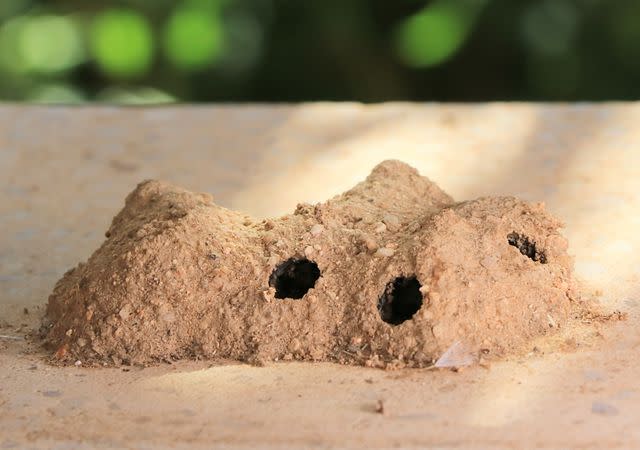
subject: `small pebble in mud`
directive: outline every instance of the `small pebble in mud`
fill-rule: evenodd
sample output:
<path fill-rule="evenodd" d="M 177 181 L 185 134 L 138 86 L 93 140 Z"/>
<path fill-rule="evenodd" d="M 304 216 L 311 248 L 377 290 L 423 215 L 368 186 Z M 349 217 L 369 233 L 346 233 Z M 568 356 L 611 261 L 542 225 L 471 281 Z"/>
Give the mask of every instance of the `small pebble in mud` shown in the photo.
<path fill-rule="evenodd" d="M 383 248 L 381 248 L 376 251 L 376 256 L 386 257 L 390 257 L 394 255 L 395 251 L 394 249 L 385 247 Z"/>
<path fill-rule="evenodd" d="M 320 224 L 314 224 L 310 230 L 310 234 L 313 236 L 317 236 L 321 234 L 324 230 L 324 226 Z"/>
<path fill-rule="evenodd" d="M 378 249 L 378 245 L 376 241 L 372 238 L 368 236 L 363 238 L 363 242 L 368 251 L 371 252 L 375 251 Z"/>
<path fill-rule="evenodd" d="M 400 227 L 400 219 L 396 216 L 392 214 L 386 214 L 383 218 L 383 222 L 386 226 L 387 229 L 393 232 L 397 231 Z"/>
<path fill-rule="evenodd" d="M 311 258 L 314 252 L 314 248 L 311 246 L 306 246 L 304 250 L 304 253 L 307 258 Z"/>
<path fill-rule="evenodd" d="M 374 230 L 376 233 L 382 233 L 386 231 L 387 230 L 387 226 L 383 223 L 382 222 L 378 222 L 375 227 Z"/>

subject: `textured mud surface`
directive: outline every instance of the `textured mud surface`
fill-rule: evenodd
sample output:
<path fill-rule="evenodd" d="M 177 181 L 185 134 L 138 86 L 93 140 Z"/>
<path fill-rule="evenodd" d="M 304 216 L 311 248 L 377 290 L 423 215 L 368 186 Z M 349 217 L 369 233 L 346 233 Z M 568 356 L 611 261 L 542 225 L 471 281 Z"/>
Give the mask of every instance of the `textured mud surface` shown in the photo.
<path fill-rule="evenodd" d="M 463 346 L 470 355 L 498 356 L 518 350 L 525 342 L 561 327 L 578 309 L 566 239 L 558 232 L 562 224 L 544 210 L 543 204 L 532 204 L 510 197 L 490 197 L 458 203 L 411 167 L 394 160 L 379 164 L 365 181 L 327 202 L 315 205 L 301 204 L 291 216 L 259 221 L 216 205 L 208 194 L 196 194 L 155 180 L 142 183 L 127 197 L 124 209 L 115 217 L 104 242 L 88 261 L 65 273 L 50 297 L 43 329 L 49 346 L 60 360 L 115 364 L 146 363 L 184 358 L 228 358 L 256 362 L 281 359 L 326 360 L 374 366 L 428 366 L 454 344 Z"/>

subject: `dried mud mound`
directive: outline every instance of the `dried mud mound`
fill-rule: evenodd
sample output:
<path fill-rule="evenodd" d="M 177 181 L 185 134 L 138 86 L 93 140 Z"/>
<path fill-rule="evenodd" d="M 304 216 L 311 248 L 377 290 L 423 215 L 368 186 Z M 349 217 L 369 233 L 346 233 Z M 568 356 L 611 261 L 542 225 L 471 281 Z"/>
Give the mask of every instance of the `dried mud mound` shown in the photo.
<path fill-rule="evenodd" d="M 563 325 L 580 305 L 573 297 L 572 260 L 567 254 L 567 241 L 559 234 L 560 222 L 546 212 L 542 204 L 531 204 L 511 197 L 485 198 L 457 203 L 433 183 L 402 162 L 387 161 L 377 166 L 364 182 L 323 204 L 300 204 L 292 215 L 260 221 L 215 205 L 210 195 L 193 193 L 159 181 L 144 181 L 127 197 L 124 209 L 114 218 L 104 243 L 87 261 L 66 273 L 50 296 L 43 328 L 47 343 L 61 361 L 90 363 L 141 364 L 184 358 L 227 358 L 257 362 L 282 359 L 327 360 L 375 366 L 428 366 L 452 345 L 462 343 L 471 353 L 499 355 L 517 350 L 531 338 L 546 334 Z"/>

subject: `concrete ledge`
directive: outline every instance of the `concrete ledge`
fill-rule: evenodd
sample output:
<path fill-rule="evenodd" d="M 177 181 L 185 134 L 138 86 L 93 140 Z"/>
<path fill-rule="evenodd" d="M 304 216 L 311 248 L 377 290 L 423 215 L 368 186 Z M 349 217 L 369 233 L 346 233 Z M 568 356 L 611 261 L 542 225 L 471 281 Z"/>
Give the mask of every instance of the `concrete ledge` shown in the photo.
<path fill-rule="evenodd" d="M 240 366 L 205 367 L 194 363 L 126 373 L 112 370 L 57 369 L 46 366 L 36 348 L 23 341 L 0 337 L 0 445 L 45 446 L 82 440 L 87 448 L 107 441 L 110 445 L 201 446 L 217 442 L 233 447 L 278 446 L 293 442 L 298 446 L 422 446 L 446 443 L 467 448 L 512 445 L 562 447 L 585 445 L 615 448 L 640 446 L 639 436 L 629 432 L 640 425 L 639 368 L 637 364 L 640 258 L 640 103 L 554 105 L 501 103 L 469 105 L 403 104 L 329 104 L 143 108 L 52 108 L 3 105 L 0 112 L 0 335 L 18 337 L 37 325 L 53 283 L 71 266 L 88 256 L 98 244 L 127 192 L 143 179 L 158 178 L 214 195 L 217 203 L 263 217 L 292 211 L 298 201 L 319 201 L 360 181 L 381 159 L 404 159 L 459 200 L 489 194 L 509 194 L 546 202 L 549 210 L 564 220 L 577 271 L 589 293 L 600 296 L 607 308 L 627 311 L 630 319 L 559 347 L 578 351 L 534 355 L 463 373 L 410 371 L 393 373 L 328 365 L 277 364 L 263 369 Z M 377 399 L 384 399 L 387 416 L 373 413 Z"/>

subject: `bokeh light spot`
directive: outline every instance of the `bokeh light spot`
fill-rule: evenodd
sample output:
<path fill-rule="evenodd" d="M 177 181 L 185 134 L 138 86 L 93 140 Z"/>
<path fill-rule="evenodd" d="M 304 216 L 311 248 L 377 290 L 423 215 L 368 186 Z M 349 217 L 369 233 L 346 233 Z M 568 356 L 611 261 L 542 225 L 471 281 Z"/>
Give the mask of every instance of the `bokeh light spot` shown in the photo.
<path fill-rule="evenodd" d="M 179 69 L 190 71 L 201 69 L 209 65 L 219 57 L 223 48 L 223 30 L 220 18 L 215 10 L 205 10 L 191 6 L 177 8 L 167 22 L 164 32 L 164 46 L 168 60 Z"/>
<path fill-rule="evenodd" d="M 85 102 L 86 100 L 85 96 L 78 90 L 66 84 L 45 84 L 37 87 L 30 92 L 27 98 L 28 102 L 50 104 L 79 104 Z"/>
<path fill-rule="evenodd" d="M 413 67 L 422 68 L 434 66 L 444 63 L 449 59 L 460 49 L 471 29 L 478 11 L 484 4 L 486 0 L 437 0 L 416 14 L 405 20 L 399 27 L 396 42 L 397 53 L 405 64 Z"/>
<path fill-rule="evenodd" d="M 144 105 L 157 104 L 163 104 L 175 102 L 176 98 L 165 92 L 155 88 L 147 87 L 131 88 L 127 89 L 116 87 L 109 87 L 100 92 L 97 98 L 98 101 L 107 103 L 116 104 Z"/>
<path fill-rule="evenodd" d="M 19 51 L 27 68 L 33 72 L 46 73 L 61 72 L 72 68 L 83 60 L 84 54 L 80 29 L 71 18 L 60 16 L 38 16 L 27 18 L 19 36 Z"/>
<path fill-rule="evenodd" d="M 96 17 L 91 29 L 91 41 L 93 54 L 100 69 L 106 74 L 115 78 L 134 78 L 145 74 L 149 69 L 153 60 L 154 43 L 151 27 L 145 17 L 131 10 L 121 9 L 114 9 L 102 13 Z"/>

